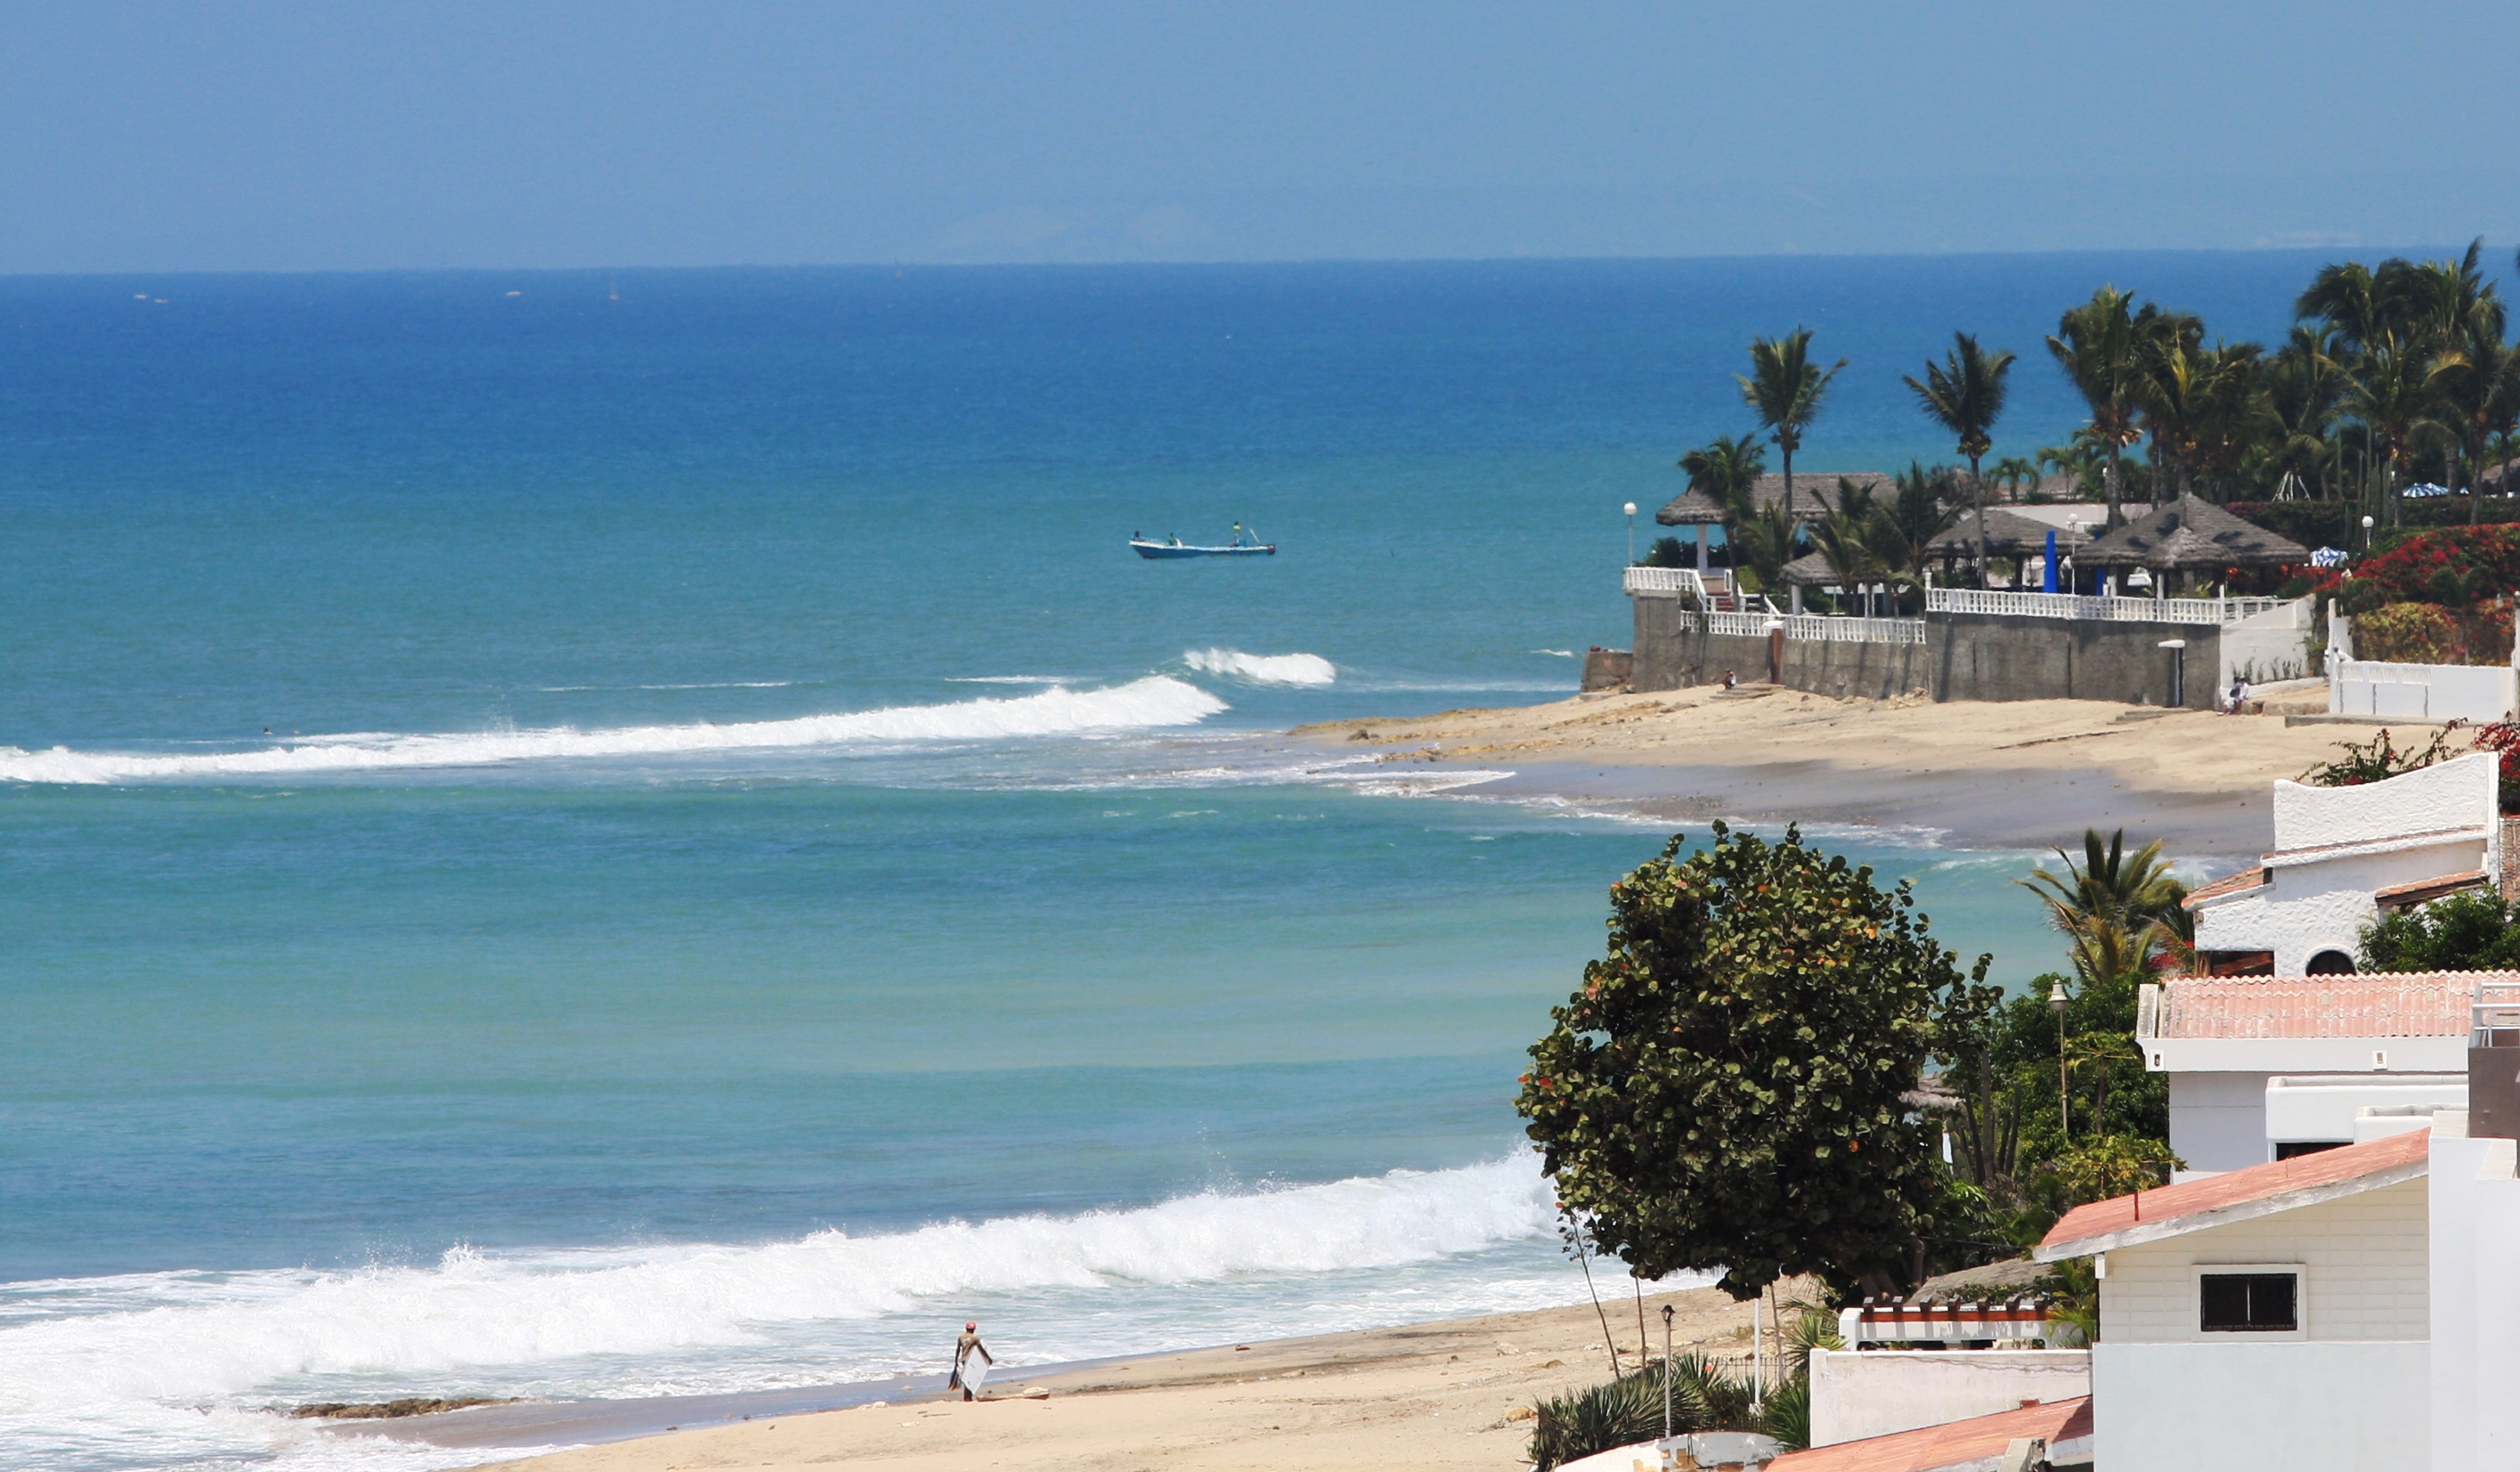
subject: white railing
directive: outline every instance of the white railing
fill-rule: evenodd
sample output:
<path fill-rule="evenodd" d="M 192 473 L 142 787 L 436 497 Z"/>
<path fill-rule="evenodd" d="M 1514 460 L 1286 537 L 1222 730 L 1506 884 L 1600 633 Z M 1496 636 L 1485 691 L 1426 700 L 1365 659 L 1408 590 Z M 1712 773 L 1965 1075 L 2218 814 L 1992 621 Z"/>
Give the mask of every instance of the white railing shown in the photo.
<path fill-rule="evenodd" d="M 1827 643 L 1875 643 L 1918 645 L 1926 644 L 1925 620 L 1803 614 L 1783 618 L 1787 639 Z"/>
<path fill-rule="evenodd" d="M 1926 643 L 1926 626 L 1924 620 L 1811 615 L 1782 615 L 1760 612 L 1703 612 L 1685 610 L 1678 615 L 1679 632 L 1764 638 L 1774 628 L 1781 628 L 1788 641 L 1829 643 L 1869 643 L 1921 646 Z"/>
<path fill-rule="evenodd" d="M 2158 599 L 1931 588 L 1926 591 L 1926 611 L 2074 620 L 2119 621 L 2228 625 L 2281 606 L 2285 601 L 2273 598 Z"/>
<path fill-rule="evenodd" d="M 1632 565 L 1623 570 L 1623 591 L 1629 595 L 1673 597 L 1693 596 L 1705 601 L 1710 599 L 1709 576 L 1691 568 Z M 1711 576 L 1716 592 L 1730 593 L 1731 587 L 1728 574 L 1716 573 Z"/>

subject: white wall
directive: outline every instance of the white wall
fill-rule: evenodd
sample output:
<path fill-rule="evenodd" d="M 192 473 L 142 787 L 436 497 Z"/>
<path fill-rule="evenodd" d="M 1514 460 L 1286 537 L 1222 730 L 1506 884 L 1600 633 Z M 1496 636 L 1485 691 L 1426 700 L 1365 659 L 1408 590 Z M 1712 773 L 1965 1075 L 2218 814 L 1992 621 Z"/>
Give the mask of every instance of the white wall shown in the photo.
<path fill-rule="evenodd" d="M 2277 850 L 2386 838 L 2410 833 L 2493 824 L 2498 816 L 2498 758 L 2492 753 L 2474 753 L 2376 783 L 2343 787 L 2318 787 L 2280 780 L 2273 783 L 2273 833 Z"/>
<path fill-rule="evenodd" d="M 2197 948 L 2212 951 L 2272 951 L 2277 975 L 2304 975 L 2313 957 L 2326 949 L 2357 957 L 2361 930 L 2377 919 L 2376 890 L 2476 870 L 2493 870 L 2485 836 L 2480 836 L 2376 854 L 2350 854 L 2321 861 L 2272 868 L 2267 885 L 2197 909 L 2195 922 Z M 2408 817 L 2405 832 L 2458 825 L 2427 815 Z M 2395 781 L 2337 791 L 2380 791 Z M 2485 821 L 2470 814 L 2470 826 Z"/>
<path fill-rule="evenodd" d="M 2301 599 L 2223 627 L 2219 640 L 2220 661 L 2218 691 L 2228 691 L 2235 678 L 2243 674 L 2254 684 L 2304 678 L 2316 673 L 2309 661 L 2306 640 L 2311 628 L 2311 599 Z"/>
<path fill-rule="evenodd" d="M 2435 1344 L 2428 1399 L 2432 1468 L 2439 1472 L 2520 1465 L 2520 1421 L 2512 1413 L 2513 1387 L 2520 1384 L 2520 1181 L 2514 1181 L 2514 1141 L 2465 1138 L 2463 1119 L 2438 1115 L 2430 1147 L 2430 1281 Z"/>
<path fill-rule="evenodd" d="M 2205 1332 L 2200 1328 L 2196 1266 L 2218 1264 L 2302 1264 L 2306 1271 L 2300 1308 L 2307 1341 L 2420 1340 L 2429 1337 L 2427 1187 L 2421 1179 L 2107 1253 L 2107 1274 L 2101 1284 L 2100 1343 L 2104 1344 L 2204 1343 L 2224 1350 L 2245 1348 L 2256 1336 Z"/>
<path fill-rule="evenodd" d="M 1811 1446 L 1821 1447 L 2018 1408 L 2023 1401 L 2046 1403 L 2091 1394 L 2089 1350 L 1834 1351 L 1815 1350 L 1811 1357 Z"/>
<path fill-rule="evenodd" d="M 2265 1134 L 2271 1159 L 2272 1143 L 2291 1141 L 2355 1141 L 2359 1111 L 2365 1107 L 2382 1109 L 2428 1105 L 2465 1109 L 2468 1084 L 2462 1074 L 2414 1079 L 2367 1075 L 2360 1077 L 2271 1078 L 2264 1093 Z M 2410 1118 L 2395 1128 L 2408 1129 L 2419 1127 Z"/>
<path fill-rule="evenodd" d="M 2329 710 L 2334 713 L 2372 717 L 2441 721 L 2458 719 L 2480 724 L 2503 720 L 2515 709 L 2515 671 L 2509 666 L 2428 665 L 2330 659 Z"/>
<path fill-rule="evenodd" d="M 2171 1148 L 2191 1173 L 2226 1172 L 2263 1163 L 2270 1158 L 2264 1123 L 2267 1073 L 2196 1073 L 2182 1072 L 2170 1075 L 2169 1124 Z"/>
<path fill-rule="evenodd" d="M 2102 1472 L 2181 1472 L 2230 1469 L 2237 1472 L 2365 1472 L 2425 1467 L 2428 1454 L 2426 1342 L 2115 1343 L 2104 1337 L 2093 1349 L 2094 1466 Z"/>

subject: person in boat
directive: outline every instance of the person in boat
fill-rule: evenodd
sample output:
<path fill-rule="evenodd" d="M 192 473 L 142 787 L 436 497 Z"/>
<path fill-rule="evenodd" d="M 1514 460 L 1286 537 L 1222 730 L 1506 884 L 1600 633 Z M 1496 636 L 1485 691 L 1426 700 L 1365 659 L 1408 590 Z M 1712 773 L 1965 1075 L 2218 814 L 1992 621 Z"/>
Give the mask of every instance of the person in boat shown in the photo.
<path fill-rule="evenodd" d="M 954 1357 L 953 1372 L 949 1378 L 949 1391 L 961 1389 L 963 1401 L 969 1402 L 975 1399 L 973 1392 L 965 1382 L 964 1371 L 969 1357 L 975 1354 L 979 1356 L 982 1363 L 994 1365 L 994 1358 L 985 1348 L 976 1332 L 976 1320 L 966 1322 L 964 1331 L 958 1336 Z"/>

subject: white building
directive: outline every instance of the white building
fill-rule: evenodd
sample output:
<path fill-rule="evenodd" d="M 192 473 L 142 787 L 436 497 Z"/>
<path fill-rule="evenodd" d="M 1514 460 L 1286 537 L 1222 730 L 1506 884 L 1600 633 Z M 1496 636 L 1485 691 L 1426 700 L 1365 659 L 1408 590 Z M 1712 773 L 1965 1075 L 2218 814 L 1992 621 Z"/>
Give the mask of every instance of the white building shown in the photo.
<path fill-rule="evenodd" d="M 2520 982 L 2520 972 L 2452 972 L 2272 977 L 2174 977 L 2140 989 L 2136 1034 L 2147 1070 L 2169 1074 L 2171 1146 L 2192 1176 L 2235 1170 L 2353 1142 L 2359 1118 L 2368 1109 L 2411 1117 L 2439 1107 L 2465 1108 L 2470 1009 L 2483 986 Z"/>
<path fill-rule="evenodd" d="M 2094 1467 L 2103 1472 L 2157 1468 L 2402 1469 L 2489 1463 L 2430 1461 L 2435 1345 L 2430 1131 L 2420 1128 L 2353 1145 L 2077 1208 L 2054 1227 L 2035 1254 L 2043 1262 L 2093 1256 L 2100 1272 L 2099 1335 L 2092 1359 Z"/>
<path fill-rule="evenodd" d="M 2254 867 L 2193 891 L 2184 904 L 2195 918 L 2195 944 L 2208 969 L 2215 975 L 2340 974 L 2356 969 L 2360 933 L 2385 907 L 2408 907 L 2462 889 L 2503 884 L 2502 825 L 2498 809 L 2498 758 L 2493 753 L 2473 753 L 2378 782 L 2347 787 L 2316 787 L 2279 780 L 2273 785 L 2274 847 Z"/>

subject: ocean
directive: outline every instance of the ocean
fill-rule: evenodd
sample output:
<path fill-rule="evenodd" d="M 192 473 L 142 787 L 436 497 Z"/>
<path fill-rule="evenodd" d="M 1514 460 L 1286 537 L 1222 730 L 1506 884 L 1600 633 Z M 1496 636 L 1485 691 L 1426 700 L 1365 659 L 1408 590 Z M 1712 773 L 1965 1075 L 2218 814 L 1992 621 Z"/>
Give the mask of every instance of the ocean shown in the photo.
<path fill-rule="evenodd" d="M 265 1406 L 409 1396 L 618 1397 L 753 1391 L 935 1372 L 967 1316 L 1012 1366 L 1579 1300 L 1509 1102 L 1520 1054 L 1598 947 L 1606 885 L 1669 835 L 1623 815 L 1480 794 L 1490 769 L 1396 768 L 1279 736 L 1294 723 L 1563 697 L 1588 645 L 1628 643 L 1617 572 L 1693 442 L 1750 427 L 1732 380 L 1749 335 L 1808 324 L 1849 366 L 1797 468 L 1848 470 L 1946 457 L 1900 383 L 1961 326 L 2025 354 L 1999 456 L 2060 440 L 2079 416 L 2037 336 L 2103 279 L 2206 314 L 2213 332 L 2274 337 L 2317 255 L 2238 254 L 1217 267 L 403 274 L 0 280 L 0 1467 L 437 1468 L 481 1452 L 313 1432 Z M 1815 839 L 1914 883 L 1939 937 L 2019 983 L 2062 959 L 2014 879 L 2036 859 L 1827 825 Z M 1275 558 L 1149 564 L 1122 545 L 1132 532 L 1220 541 L 1238 520 L 1282 547 Z"/>

